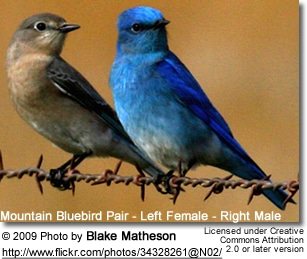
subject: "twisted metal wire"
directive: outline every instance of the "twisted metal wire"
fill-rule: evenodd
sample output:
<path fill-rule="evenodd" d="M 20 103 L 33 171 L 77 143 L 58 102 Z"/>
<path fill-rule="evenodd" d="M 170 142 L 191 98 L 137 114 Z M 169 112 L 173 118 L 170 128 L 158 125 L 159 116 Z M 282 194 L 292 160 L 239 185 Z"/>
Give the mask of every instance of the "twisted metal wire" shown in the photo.
<path fill-rule="evenodd" d="M 83 181 L 92 185 L 105 184 L 109 187 L 112 182 L 116 184 L 122 183 L 126 185 L 134 184 L 135 185 L 141 187 L 141 196 L 144 200 L 144 190 L 145 186 L 153 184 L 155 185 L 158 191 L 164 194 L 168 193 L 173 195 L 173 201 L 175 202 L 183 186 L 190 186 L 193 188 L 200 186 L 204 188 L 211 188 L 206 196 L 204 200 L 208 199 L 213 194 L 220 194 L 225 189 L 231 188 L 234 189 L 238 188 L 251 189 L 251 193 L 249 197 L 248 203 L 250 203 L 253 197 L 262 194 L 262 191 L 266 189 L 271 189 L 275 190 L 280 188 L 289 192 L 284 204 L 285 205 L 290 201 L 299 189 L 299 181 L 296 180 L 280 182 L 273 182 L 269 181 L 270 175 L 266 179 L 258 180 L 248 180 L 240 179 L 236 180 L 230 179 L 232 175 L 223 178 L 215 177 L 210 179 L 208 178 L 191 178 L 184 176 L 181 177 L 173 175 L 161 180 L 158 184 L 156 179 L 149 176 L 142 175 L 122 176 L 117 174 L 120 165 L 113 171 L 108 169 L 100 174 L 83 174 L 75 169 L 70 169 L 69 171 L 63 180 L 68 183 L 69 189 L 71 189 L 74 194 L 75 190 L 75 182 Z M 36 167 L 32 167 L 16 170 L 4 170 L 2 157 L 0 151 L 0 182 L 5 177 L 9 179 L 16 178 L 21 179 L 24 175 L 35 176 L 40 192 L 43 193 L 43 189 L 41 183 L 43 181 L 50 181 L 51 179 L 50 173 L 40 168 L 43 160 L 42 156 L 40 157 Z M 170 190 L 167 191 L 162 191 L 161 185 Z"/>

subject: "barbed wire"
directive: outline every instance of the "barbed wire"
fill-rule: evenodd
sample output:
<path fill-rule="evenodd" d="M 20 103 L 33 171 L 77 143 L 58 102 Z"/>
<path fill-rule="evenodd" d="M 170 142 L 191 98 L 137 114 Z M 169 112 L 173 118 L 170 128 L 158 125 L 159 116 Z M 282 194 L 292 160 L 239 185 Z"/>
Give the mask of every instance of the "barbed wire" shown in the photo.
<path fill-rule="evenodd" d="M 145 186 L 153 184 L 160 193 L 173 195 L 173 202 L 175 203 L 179 194 L 183 190 L 181 186 L 189 186 L 194 188 L 199 186 L 205 188 L 211 188 L 205 197 L 204 200 L 208 199 L 212 194 L 220 194 L 226 189 L 230 188 L 233 189 L 239 188 L 246 189 L 252 189 L 248 200 L 248 204 L 252 201 L 253 197 L 262 194 L 263 190 L 268 189 L 282 189 L 288 191 L 288 196 L 284 202 L 284 206 L 292 199 L 299 189 L 299 181 L 297 180 L 278 182 L 273 182 L 269 181 L 270 175 L 266 179 L 258 180 L 249 180 L 239 179 L 237 180 L 231 179 L 232 175 L 223 178 L 215 177 L 210 179 L 208 178 L 192 178 L 184 176 L 168 175 L 158 180 L 152 177 L 141 174 L 129 176 L 124 176 L 117 174 L 121 163 L 120 162 L 114 171 L 108 169 L 99 174 L 83 174 L 79 171 L 75 169 L 70 169 L 66 175 L 62 180 L 61 185 L 55 186 L 62 190 L 71 189 L 74 195 L 75 189 L 75 182 L 83 181 L 92 185 L 105 184 L 109 186 L 113 183 L 117 184 L 122 183 L 128 186 L 131 184 L 141 187 L 141 197 L 144 201 L 145 191 Z M 34 176 L 38 185 L 39 190 L 43 195 L 42 181 L 50 181 L 54 187 L 54 185 L 51 181 L 53 177 L 51 173 L 40 168 L 42 163 L 43 158 L 42 155 L 39 159 L 36 167 L 32 167 L 16 170 L 5 170 L 3 167 L 3 161 L 0 151 L 0 182 L 5 177 L 9 179 L 14 178 L 20 179 L 25 175 Z"/>

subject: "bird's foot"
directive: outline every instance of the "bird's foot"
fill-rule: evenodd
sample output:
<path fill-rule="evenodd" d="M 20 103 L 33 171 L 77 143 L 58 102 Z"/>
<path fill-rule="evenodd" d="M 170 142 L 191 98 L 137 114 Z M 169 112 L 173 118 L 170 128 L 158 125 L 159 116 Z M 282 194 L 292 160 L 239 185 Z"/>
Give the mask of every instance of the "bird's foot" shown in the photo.
<path fill-rule="evenodd" d="M 172 200 L 173 198 L 173 203 L 175 204 L 179 195 L 181 191 L 185 191 L 184 190 L 181 186 L 181 184 L 180 177 L 174 175 L 174 170 L 170 170 L 166 175 L 159 176 L 159 177 L 155 183 L 155 186 L 158 191 L 159 192 L 163 194 L 171 194 L 173 195 Z M 162 188 L 160 187 L 161 183 L 163 187 Z"/>
<path fill-rule="evenodd" d="M 53 187 L 57 188 L 62 191 L 69 189 L 72 189 L 71 185 L 71 181 L 67 180 L 64 179 L 66 178 L 65 176 L 67 172 L 67 169 L 61 170 L 61 168 L 56 168 L 58 169 L 51 169 L 49 173 L 50 177 L 50 183 Z"/>
<path fill-rule="evenodd" d="M 58 168 L 56 169 L 51 169 L 49 173 L 50 177 L 50 183 L 53 187 L 57 188 L 62 191 L 67 190 L 72 190 L 72 191 L 74 195 L 75 188 L 74 181 L 70 180 L 69 177 L 70 176 L 74 174 L 80 174 L 80 172 L 75 169 L 86 157 L 90 155 L 89 153 L 85 153 L 81 155 L 74 155 L 73 157 Z"/>

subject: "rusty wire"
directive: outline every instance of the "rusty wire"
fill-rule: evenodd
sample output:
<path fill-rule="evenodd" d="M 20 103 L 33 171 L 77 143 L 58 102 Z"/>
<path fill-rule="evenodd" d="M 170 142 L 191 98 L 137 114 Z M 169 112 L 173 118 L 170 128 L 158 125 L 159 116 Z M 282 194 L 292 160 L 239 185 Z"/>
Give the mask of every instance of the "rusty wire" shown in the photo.
<path fill-rule="evenodd" d="M 173 201 L 175 202 L 183 186 L 190 186 L 194 188 L 198 186 L 205 188 L 211 188 L 206 196 L 204 200 L 208 199 L 213 194 L 220 194 L 225 189 L 231 188 L 232 189 L 240 188 L 247 189 L 251 189 L 248 204 L 250 203 L 253 197 L 262 194 L 262 191 L 266 189 L 271 189 L 275 190 L 280 188 L 289 192 L 288 196 L 284 202 L 284 206 L 290 201 L 299 189 L 299 181 L 296 180 L 280 182 L 273 182 L 269 181 L 270 175 L 266 179 L 258 180 L 250 180 L 240 179 L 236 180 L 230 179 L 232 175 L 223 178 L 215 177 L 210 179 L 208 178 L 191 178 L 184 176 L 181 177 L 173 175 L 161 180 L 158 184 L 156 179 L 149 176 L 142 175 L 122 176 L 117 174 L 120 165 L 113 171 L 109 169 L 99 174 L 83 174 L 75 169 L 71 169 L 63 179 L 67 183 L 74 194 L 75 188 L 75 182 L 83 181 L 92 185 L 105 184 L 109 187 L 112 182 L 116 184 L 122 183 L 126 185 L 134 184 L 142 189 L 141 196 L 144 200 L 144 188 L 148 185 L 154 184 L 159 192 L 166 194 L 169 193 L 173 195 Z M 43 193 L 43 189 L 41 183 L 43 181 L 50 181 L 51 179 L 50 173 L 40 168 L 42 163 L 42 155 L 39 159 L 36 167 L 31 167 L 18 170 L 5 170 L 3 167 L 3 161 L 0 151 L 0 182 L 5 177 L 9 179 L 14 178 L 21 179 L 24 175 L 35 176 L 40 192 Z M 159 185 L 168 186 L 170 191 L 162 191 Z"/>

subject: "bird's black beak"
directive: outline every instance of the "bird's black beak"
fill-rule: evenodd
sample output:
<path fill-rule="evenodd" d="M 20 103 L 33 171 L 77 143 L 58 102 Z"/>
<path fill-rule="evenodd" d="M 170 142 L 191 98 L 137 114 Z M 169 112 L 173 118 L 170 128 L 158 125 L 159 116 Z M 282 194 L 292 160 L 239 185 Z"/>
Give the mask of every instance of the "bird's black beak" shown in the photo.
<path fill-rule="evenodd" d="M 157 29 L 164 27 L 171 22 L 165 19 L 160 19 L 162 20 L 158 20 L 153 26 L 152 29 L 156 30 Z"/>
<path fill-rule="evenodd" d="M 80 28 L 80 26 L 75 24 L 63 24 L 62 26 L 58 28 L 59 31 L 65 33 L 75 30 Z"/>

